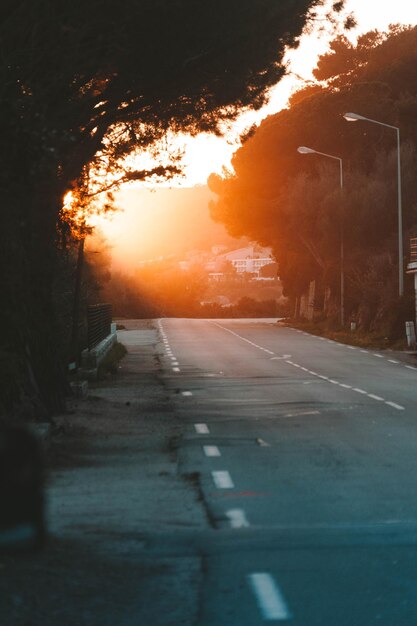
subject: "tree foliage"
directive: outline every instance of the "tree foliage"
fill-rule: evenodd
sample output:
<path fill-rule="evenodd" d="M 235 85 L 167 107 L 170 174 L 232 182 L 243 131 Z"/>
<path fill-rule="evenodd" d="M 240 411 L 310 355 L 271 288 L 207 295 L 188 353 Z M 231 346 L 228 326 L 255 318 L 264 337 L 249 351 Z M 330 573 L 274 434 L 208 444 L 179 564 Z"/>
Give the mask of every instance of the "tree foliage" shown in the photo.
<path fill-rule="evenodd" d="M 230 232 L 237 236 L 246 235 L 274 248 L 287 294 L 295 296 L 302 294 L 311 279 L 317 279 L 332 289 L 333 296 L 338 298 L 341 228 L 343 223 L 348 284 L 348 313 L 368 307 L 369 284 L 378 275 L 378 298 L 374 298 L 372 319 L 376 319 L 397 288 L 397 156 L 395 131 L 370 123 L 347 123 L 343 118 L 344 112 L 353 111 L 366 117 L 400 127 L 405 239 L 417 224 L 415 183 L 417 134 L 417 29 L 394 26 L 386 35 L 373 31 L 362 36 L 355 46 L 343 36 L 336 38 L 327 54 L 320 58 L 315 73 L 317 82 L 293 94 L 288 108 L 268 118 L 236 154 L 233 163 L 235 173 L 225 177 L 211 176 L 209 187 L 218 194 L 218 201 L 212 205 L 212 217 L 226 224 Z M 321 152 L 342 158 L 345 176 L 343 194 L 339 187 L 339 162 L 315 154 L 303 155 L 297 152 L 298 146 L 307 146 Z"/>
<path fill-rule="evenodd" d="M 57 254 L 57 224 L 65 192 L 84 195 L 91 169 L 120 180 L 169 175 L 170 170 L 138 171 L 123 160 L 129 154 L 156 144 L 169 130 L 196 133 L 203 131 L 221 132 L 221 123 L 233 119 L 243 107 L 259 108 L 264 103 L 266 90 L 283 76 L 282 58 L 285 47 L 294 45 L 306 22 L 309 8 L 319 4 L 319 0 L 213 0 L 209 2 L 190 0 L 107 0 L 3 0 L 0 15 L 0 180 L 2 195 L 0 242 L 0 287 L 4 304 L 1 313 L 2 327 L 8 329 L 0 360 L 14 375 L 8 379 L 0 404 L 7 411 L 17 403 L 37 405 L 39 414 L 62 408 L 65 380 L 61 365 L 66 362 L 55 328 L 54 284 L 59 280 Z"/>

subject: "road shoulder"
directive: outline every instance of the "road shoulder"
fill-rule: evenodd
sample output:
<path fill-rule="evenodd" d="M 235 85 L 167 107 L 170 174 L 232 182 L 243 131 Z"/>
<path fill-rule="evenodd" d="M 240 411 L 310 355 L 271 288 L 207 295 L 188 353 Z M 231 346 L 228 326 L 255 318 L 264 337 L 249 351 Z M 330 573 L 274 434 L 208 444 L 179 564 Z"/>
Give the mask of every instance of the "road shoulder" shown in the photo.
<path fill-rule="evenodd" d="M 156 331 L 150 323 L 140 322 L 119 333 L 119 341 L 126 344 L 128 352 L 116 376 L 93 386 L 87 398 L 78 400 L 71 413 L 56 419 L 51 449 L 47 488 L 49 539 L 46 549 L 42 553 L 0 557 L 0 623 L 16 626 L 29 623 L 33 626 L 114 625 L 134 624 L 171 625 L 195 623 L 199 600 L 201 571 L 200 557 L 189 553 L 174 555 L 147 551 L 147 541 L 162 533 L 167 534 L 207 528 L 206 518 L 193 485 L 180 476 L 177 469 L 176 442 L 181 436 L 181 426 L 176 418 L 159 374 Z"/>

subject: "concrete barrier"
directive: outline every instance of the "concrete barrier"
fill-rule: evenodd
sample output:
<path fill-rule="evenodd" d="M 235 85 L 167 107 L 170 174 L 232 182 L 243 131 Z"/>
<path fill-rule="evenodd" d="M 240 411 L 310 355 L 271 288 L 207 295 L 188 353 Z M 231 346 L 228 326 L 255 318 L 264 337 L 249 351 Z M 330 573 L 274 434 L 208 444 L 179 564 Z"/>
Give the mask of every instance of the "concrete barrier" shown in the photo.
<path fill-rule="evenodd" d="M 90 350 L 86 349 L 81 352 L 81 366 L 78 372 L 81 377 L 84 377 L 88 380 L 97 380 L 98 368 L 110 350 L 117 341 L 116 324 L 112 322 L 111 327 L 111 333 L 98 344 Z"/>

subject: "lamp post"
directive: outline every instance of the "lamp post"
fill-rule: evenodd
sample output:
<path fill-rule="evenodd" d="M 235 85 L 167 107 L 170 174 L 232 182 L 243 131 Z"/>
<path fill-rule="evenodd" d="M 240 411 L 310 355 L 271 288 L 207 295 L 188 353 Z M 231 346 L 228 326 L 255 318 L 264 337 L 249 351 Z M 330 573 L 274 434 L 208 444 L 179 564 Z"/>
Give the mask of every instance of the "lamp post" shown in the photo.
<path fill-rule="evenodd" d="M 344 260 L 344 226 L 343 205 L 342 207 L 340 230 L 340 321 L 342 328 L 344 325 Z M 343 163 L 342 158 L 322 152 L 303 146 L 299 146 L 297 151 L 302 154 L 316 154 L 330 158 L 339 161 L 340 171 L 340 187 L 342 193 L 343 191 Z"/>
<path fill-rule="evenodd" d="M 401 298 L 404 294 L 404 278 L 403 255 L 403 235 L 402 212 L 402 201 L 401 178 L 400 142 L 400 129 L 398 127 L 365 117 L 356 113 L 348 112 L 343 115 L 344 119 L 351 122 L 361 121 L 365 121 L 373 123 L 396 130 L 397 142 L 397 189 L 398 197 L 397 201 L 398 211 L 398 251 L 399 273 L 399 295 Z"/>

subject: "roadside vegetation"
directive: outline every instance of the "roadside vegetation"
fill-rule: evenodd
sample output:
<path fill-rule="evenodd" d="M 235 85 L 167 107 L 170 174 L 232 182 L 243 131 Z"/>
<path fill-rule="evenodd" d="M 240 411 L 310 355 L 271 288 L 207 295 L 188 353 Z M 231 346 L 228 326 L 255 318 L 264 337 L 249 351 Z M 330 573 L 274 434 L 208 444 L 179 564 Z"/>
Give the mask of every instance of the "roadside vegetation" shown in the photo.
<path fill-rule="evenodd" d="M 25 405 L 35 418 L 64 410 L 67 384 L 68 341 L 63 320 L 70 319 L 73 285 L 81 264 L 85 236 L 90 232 L 88 217 L 93 213 L 114 209 L 113 188 L 131 181 L 166 180 L 181 169 L 175 154 L 156 167 L 138 167 L 134 157 L 149 149 L 156 153 L 165 152 L 167 134 L 211 132 L 218 134 L 244 109 L 259 109 L 265 102 L 268 89 L 284 76 L 283 56 L 287 46 L 294 46 L 305 25 L 316 18 L 310 11 L 320 0 L 238 0 L 202 2 L 191 0 L 153 2 L 121 0 L 117 3 L 101 0 L 39 0 L 3 1 L 0 29 L 1 50 L 0 73 L 0 174 L 2 193 L 0 244 L 1 327 L 7 330 L 1 348 L 0 362 L 10 363 L 15 374 L 12 385 L 0 381 L 0 414 L 15 414 Z M 336 2 L 332 13 L 341 11 L 344 2 Z"/>
<path fill-rule="evenodd" d="M 100 364 L 98 370 L 98 380 L 104 379 L 117 373 L 120 362 L 127 353 L 126 347 L 120 342 L 116 342 L 108 352 L 103 360 Z"/>
<path fill-rule="evenodd" d="M 291 318 L 287 318 L 279 322 L 280 325 L 288 326 L 302 330 L 311 334 L 328 338 L 337 342 L 364 348 L 381 349 L 386 349 L 402 351 L 407 350 L 413 351 L 407 344 L 405 336 L 398 338 L 390 338 L 376 331 L 366 331 L 358 328 L 354 330 L 337 328 L 331 328 L 327 320 L 315 321 L 310 321 Z"/>
<path fill-rule="evenodd" d="M 348 111 L 400 128 L 405 265 L 409 256 L 408 239 L 417 234 L 417 188 L 415 184 L 417 168 L 417 27 L 392 26 L 387 34 L 374 31 L 362 35 L 354 45 L 343 34 L 333 41 L 330 51 L 319 59 L 312 82 L 293 94 L 286 109 L 266 119 L 235 154 L 233 162 L 234 172 L 223 176 L 214 175 L 209 179 L 210 189 L 219 196 L 211 208 L 213 218 L 224 223 L 232 236 L 248 236 L 263 245 L 272 247 L 279 265 L 279 275 L 294 313 L 311 280 L 316 282 L 315 313 L 328 329 L 337 328 L 340 318 L 340 242 L 343 228 L 345 259 L 345 311 L 346 327 L 355 319 L 359 331 L 385 337 L 394 342 L 404 336 L 404 322 L 415 318 L 412 276 L 406 275 L 405 297 L 398 299 L 397 161 L 396 133 L 392 129 L 366 122 L 348 123 L 342 116 Z M 339 163 L 315 154 L 298 154 L 298 146 L 305 146 L 343 159 L 344 185 L 342 193 L 339 181 Z"/>

